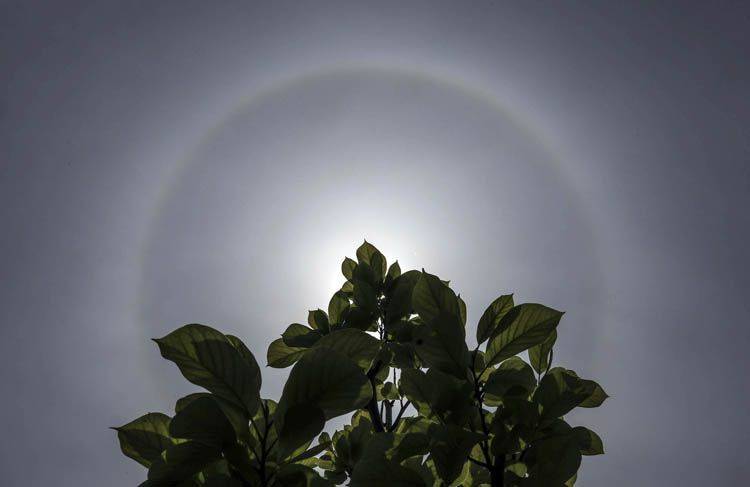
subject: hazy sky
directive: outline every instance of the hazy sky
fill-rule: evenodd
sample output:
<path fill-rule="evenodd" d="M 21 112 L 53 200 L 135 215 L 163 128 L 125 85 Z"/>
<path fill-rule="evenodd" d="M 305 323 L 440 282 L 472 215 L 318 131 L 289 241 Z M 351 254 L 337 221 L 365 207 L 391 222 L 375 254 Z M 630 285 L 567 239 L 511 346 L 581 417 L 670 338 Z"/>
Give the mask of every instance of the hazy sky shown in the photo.
<path fill-rule="evenodd" d="M 589 425 L 603 435 L 607 455 L 584 459 L 579 486 L 737 486 L 748 482 L 749 332 L 750 84 L 750 9 L 745 2 L 530 2 L 142 2 L 0 1 L 0 383 L 3 389 L 0 464 L 4 486 L 133 486 L 146 472 L 119 452 L 115 435 L 109 429 L 149 411 L 170 411 L 177 397 L 194 390 L 148 341 L 188 322 L 202 322 L 241 336 L 263 364 L 267 345 L 291 322 L 304 321 L 309 308 L 324 307 L 340 281 L 339 264 L 365 237 L 405 268 L 425 268 L 451 281 L 468 303 L 471 334 L 484 307 L 501 292 L 566 310 L 555 355 L 558 362 L 600 382 L 612 397 L 602 408 L 573 415 L 569 421 Z M 264 369 L 263 395 L 278 399 L 286 372 Z"/>

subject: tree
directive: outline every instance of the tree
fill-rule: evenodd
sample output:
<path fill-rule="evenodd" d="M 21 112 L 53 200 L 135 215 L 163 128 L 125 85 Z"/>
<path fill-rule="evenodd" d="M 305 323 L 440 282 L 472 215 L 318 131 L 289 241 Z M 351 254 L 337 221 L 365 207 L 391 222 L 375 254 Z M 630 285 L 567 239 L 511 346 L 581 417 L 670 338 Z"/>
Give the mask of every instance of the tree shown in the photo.
<path fill-rule="evenodd" d="M 279 368 L 292 367 L 278 403 L 260 397 L 261 371 L 252 353 L 238 338 L 199 324 L 186 325 L 156 341 L 163 357 L 174 362 L 187 380 L 207 390 L 177 400 L 174 417 L 152 412 L 116 429 L 123 453 L 148 468 L 148 479 L 141 486 L 238 486 L 329 486 L 348 482 L 353 487 L 481 486 L 573 486 L 582 456 L 604 453 L 601 437 L 584 426 L 571 427 L 562 417 L 576 407 L 598 407 L 608 396 L 595 381 L 582 379 L 572 370 L 552 366 L 554 345 L 563 313 L 538 303 L 515 304 L 513 295 L 501 295 L 487 307 L 476 328 L 477 347 L 470 351 L 466 343 L 466 303 L 443 280 L 422 270 L 402 272 L 397 261 L 388 267 L 385 257 L 367 241 L 356 252 L 357 260 L 346 258 L 341 265 L 346 282 L 330 299 L 327 310 L 309 311 L 307 325 L 293 323 L 267 348 L 268 366 Z M 327 420 L 353 412 L 350 423 L 331 437 L 323 431 Z M 529 363 L 516 356 L 528 350 Z"/>

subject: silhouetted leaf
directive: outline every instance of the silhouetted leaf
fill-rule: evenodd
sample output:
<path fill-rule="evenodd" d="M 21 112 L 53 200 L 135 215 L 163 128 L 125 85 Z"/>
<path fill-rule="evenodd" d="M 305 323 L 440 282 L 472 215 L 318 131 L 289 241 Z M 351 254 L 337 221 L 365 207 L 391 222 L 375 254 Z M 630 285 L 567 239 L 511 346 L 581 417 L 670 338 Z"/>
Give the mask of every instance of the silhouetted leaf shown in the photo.
<path fill-rule="evenodd" d="M 454 375 L 460 378 L 466 378 L 469 362 L 468 350 L 465 341 L 465 331 L 458 316 L 444 312 L 440 312 L 428 324 L 414 328 L 413 342 L 415 351 L 421 360 L 429 366 Z"/>
<path fill-rule="evenodd" d="M 571 434 L 549 437 L 533 442 L 530 447 L 526 457 L 529 465 L 528 471 L 530 480 L 530 485 L 541 486 L 561 485 L 576 474 L 581 462 L 581 455 L 576 440 Z"/>
<path fill-rule="evenodd" d="M 415 286 L 421 277 L 421 272 L 412 270 L 401 275 L 395 279 L 389 293 L 386 311 L 386 324 L 394 323 L 404 318 L 408 318 L 412 310 L 412 294 Z"/>
<path fill-rule="evenodd" d="M 415 311 L 425 322 L 429 322 L 437 317 L 441 312 L 447 314 L 460 317 L 460 312 L 457 298 L 454 292 L 436 276 L 427 273 L 423 271 L 420 278 L 415 285 L 412 295 L 412 304 Z"/>
<path fill-rule="evenodd" d="M 375 252 L 370 258 L 370 262 L 369 263 L 373 271 L 376 283 L 384 282 L 383 281 L 386 275 L 386 271 L 387 265 L 385 257 L 379 252 Z"/>
<path fill-rule="evenodd" d="M 235 432 L 231 424 L 214 398 L 209 395 L 205 395 L 192 400 L 182 409 L 176 415 L 170 422 L 169 430 L 171 437 L 199 441 L 220 448 L 224 445 L 236 441 Z"/>
<path fill-rule="evenodd" d="M 334 294 L 329 302 L 328 309 L 328 315 L 331 325 L 343 323 L 347 312 L 350 306 L 349 300 L 346 294 L 340 291 L 339 291 Z"/>
<path fill-rule="evenodd" d="M 468 382 L 457 379 L 436 369 L 431 369 L 426 373 L 416 369 L 404 369 L 401 374 L 399 384 L 399 389 L 412 403 L 422 416 L 430 418 L 434 415 L 446 422 L 462 424 L 471 405 L 471 386 Z"/>
<path fill-rule="evenodd" d="M 313 329 L 318 330 L 323 334 L 328 333 L 330 329 L 328 317 L 325 312 L 319 309 L 314 310 L 310 310 L 308 313 L 308 323 Z"/>
<path fill-rule="evenodd" d="M 562 317 L 563 313 L 539 304 L 522 304 L 513 308 L 502 318 L 501 322 L 487 346 L 485 357 L 488 366 L 492 366 L 533 346 L 543 342 L 556 327 Z"/>
<path fill-rule="evenodd" d="M 307 348 L 299 347 L 291 347 L 284 342 L 283 338 L 280 338 L 273 341 L 269 346 L 267 353 L 267 361 L 269 366 L 276 368 L 285 368 L 297 362 L 304 354 L 307 350 Z"/>
<path fill-rule="evenodd" d="M 495 404 L 488 400 L 488 404 L 496 405 L 498 401 L 507 395 L 527 397 L 534 389 L 536 385 L 536 379 L 533 371 L 531 367 L 521 359 L 517 357 L 511 357 L 500 364 L 500 365 L 495 371 L 491 373 L 484 387 L 484 392 L 488 399 L 495 399 Z"/>
<path fill-rule="evenodd" d="M 368 282 L 356 278 L 352 281 L 354 285 L 353 296 L 354 303 L 360 308 L 369 312 L 375 312 L 378 308 L 378 303 L 376 291 Z"/>
<path fill-rule="evenodd" d="M 602 440 L 595 432 L 585 427 L 580 426 L 572 428 L 572 433 L 578 442 L 579 448 L 582 455 L 595 455 L 604 454 L 604 449 Z"/>
<path fill-rule="evenodd" d="M 240 480 L 225 476 L 218 476 L 214 477 L 210 477 L 204 482 L 203 487 L 243 487 L 243 483 Z"/>
<path fill-rule="evenodd" d="M 401 269 L 399 264 L 397 260 L 388 268 L 388 270 L 386 274 L 387 279 L 391 282 L 393 281 L 401 275 Z"/>
<path fill-rule="evenodd" d="M 600 406 L 605 400 L 609 397 L 603 389 L 599 384 L 593 381 L 586 381 L 594 384 L 593 390 L 589 396 L 585 400 L 579 404 L 579 407 L 588 408 L 592 408 Z"/>
<path fill-rule="evenodd" d="M 189 441 L 169 446 L 161 457 L 152 463 L 148 473 L 148 479 L 152 481 L 177 482 L 187 480 L 207 466 L 221 458 L 221 451 L 212 446 L 195 441 Z"/>
<path fill-rule="evenodd" d="M 346 256 L 341 266 L 342 273 L 347 280 L 351 280 L 353 276 L 353 272 L 356 266 L 357 266 L 357 262 L 352 259 Z"/>
<path fill-rule="evenodd" d="M 361 263 L 371 264 L 372 256 L 378 254 L 382 255 L 377 248 L 365 240 L 361 246 L 356 250 L 356 254 L 358 262 Z"/>
<path fill-rule="evenodd" d="M 305 460 L 313 457 L 321 453 L 331 446 L 331 442 L 329 437 L 327 441 L 321 441 L 315 446 L 306 450 L 303 452 L 289 459 L 288 463 L 294 463 L 301 462 Z M 326 434 L 327 437 L 327 433 L 321 433 L 321 437 Z"/>
<path fill-rule="evenodd" d="M 260 401 L 259 391 L 261 386 L 260 370 L 254 358 L 243 351 L 238 351 L 225 335 L 207 326 L 194 324 L 181 327 L 163 338 L 155 340 L 159 347 L 163 357 L 176 363 L 183 375 L 192 383 L 201 386 L 251 415 L 256 411 Z"/>
<path fill-rule="evenodd" d="M 297 405 L 306 405 L 315 406 L 321 409 L 326 420 L 363 407 L 371 399 L 372 389 L 368 379 L 359 367 L 345 356 L 327 347 L 318 348 L 316 347 L 304 355 L 293 368 L 285 385 L 276 413 L 277 431 L 290 435 L 279 439 L 289 446 L 304 439 L 285 427 L 287 412 Z M 295 417 L 303 414 L 295 408 Z M 318 434 L 319 429 L 307 439 Z"/>
<path fill-rule="evenodd" d="M 301 445 L 304 445 L 321 432 L 325 424 L 325 415 L 322 409 L 315 404 L 311 403 L 298 403 L 290 406 L 283 411 L 283 417 L 278 417 L 277 429 L 279 440 L 279 447 L 281 451 L 281 456 L 286 457 Z"/>
<path fill-rule="evenodd" d="M 250 439 L 249 434 L 248 415 L 241 409 L 229 402 L 217 396 L 207 393 L 193 393 L 178 400 L 175 407 L 175 412 L 179 414 L 193 402 L 202 398 L 209 398 L 215 402 L 219 407 L 224 416 L 231 424 L 236 435 L 240 438 L 246 441 Z"/>
<path fill-rule="evenodd" d="M 319 330 L 310 328 L 301 324 L 295 323 L 289 325 L 282 335 L 282 338 L 285 344 L 294 348 L 310 348 L 323 336 Z"/>
<path fill-rule="evenodd" d="M 417 473 L 387 458 L 386 453 L 393 447 L 395 438 L 393 433 L 374 433 L 364 448 L 361 458 L 355 465 L 350 484 L 351 487 L 381 487 L 385 485 L 392 487 L 425 487 L 423 480 Z"/>
<path fill-rule="evenodd" d="M 545 341 L 529 349 L 529 356 L 530 362 L 535 371 L 540 374 L 546 371 L 550 365 L 551 352 L 557 338 L 557 334 L 556 330 L 553 330 Z"/>
<path fill-rule="evenodd" d="M 281 467 L 278 471 L 276 485 L 279 487 L 328 487 L 332 485 L 329 481 L 323 478 L 313 469 L 307 466 L 299 464 L 288 464 Z"/>
<path fill-rule="evenodd" d="M 315 348 L 329 348 L 345 356 L 364 369 L 368 369 L 372 361 L 379 351 L 381 342 L 376 338 L 361 330 L 350 328 L 345 328 L 333 332 L 325 336 L 315 344 Z"/>
<path fill-rule="evenodd" d="M 431 441 L 430 450 L 430 458 L 435 464 L 439 477 L 449 485 L 460 474 L 473 446 L 484 438 L 484 436 L 454 425 L 440 425 L 436 424 L 431 427 L 429 432 Z"/>
<path fill-rule="evenodd" d="M 467 318 L 467 308 L 466 304 L 459 294 L 458 296 L 457 294 L 457 298 L 459 309 L 459 316 L 461 321 L 461 325 L 465 327 Z"/>
<path fill-rule="evenodd" d="M 170 417 L 162 413 L 148 413 L 120 427 L 113 428 L 117 433 L 122 453 L 148 468 L 154 460 L 158 459 L 163 451 L 174 442 L 169 434 Z"/>
<path fill-rule="evenodd" d="M 562 416 L 581 404 L 595 392 L 597 386 L 596 382 L 580 379 L 574 372 L 557 367 L 550 370 L 542 379 L 533 396 L 535 402 L 541 405 L 543 417 L 550 419 Z"/>
<path fill-rule="evenodd" d="M 210 396 L 210 393 L 202 392 L 197 393 L 193 393 L 183 397 L 177 400 L 175 406 L 175 413 L 178 413 L 186 407 L 191 402 L 202 397 Z"/>
<path fill-rule="evenodd" d="M 492 335 L 500 321 L 514 305 L 513 300 L 513 294 L 508 295 L 503 295 L 494 300 L 487 308 L 480 319 L 477 329 L 477 343 L 481 344 L 488 339 Z"/>
<path fill-rule="evenodd" d="M 354 305 L 350 307 L 350 308 L 345 321 L 346 326 L 366 331 L 374 330 L 377 323 L 377 314 Z"/>

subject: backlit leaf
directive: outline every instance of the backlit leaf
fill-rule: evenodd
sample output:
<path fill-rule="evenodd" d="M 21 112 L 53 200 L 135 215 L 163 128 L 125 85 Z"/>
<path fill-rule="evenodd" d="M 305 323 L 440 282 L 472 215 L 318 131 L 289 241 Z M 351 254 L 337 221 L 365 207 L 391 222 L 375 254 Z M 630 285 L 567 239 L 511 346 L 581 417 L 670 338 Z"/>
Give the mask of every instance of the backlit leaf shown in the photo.
<path fill-rule="evenodd" d="M 381 343 L 378 339 L 363 331 L 351 328 L 345 328 L 333 332 L 325 336 L 315 344 L 315 348 L 322 348 L 327 347 L 345 356 L 364 369 L 368 369 L 372 361 L 378 353 Z"/>
<path fill-rule="evenodd" d="M 429 322 L 437 317 L 441 312 L 455 316 L 460 318 L 460 313 L 458 301 L 454 292 L 442 281 L 436 276 L 427 273 L 423 271 L 420 278 L 415 285 L 412 295 L 412 302 L 414 310 L 425 322 Z"/>
<path fill-rule="evenodd" d="M 544 341 L 557 326 L 563 313 L 539 304 L 522 304 L 515 307 L 504 316 L 496 333 L 490 340 L 485 351 L 485 358 L 488 366 L 494 365 Z M 507 321 L 507 325 L 503 324 Z"/>
<path fill-rule="evenodd" d="M 117 432 L 122 452 L 126 455 L 144 466 L 149 467 L 154 460 L 158 459 L 164 450 L 175 442 L 169 435 L 169 416 L 162 413 L 148 413 L 120 427 L 114 428 Z"/>
<path fill-rule="evenodd" d="M 582 455 L 597 455 L 604 454 L 604 449 L 602 440 L 595 432 L 585 427 L 580 426 L 572 428 L 572 433 L 577 440 Z"/>
<path fill-rule="evenodd" d="M 163 338 L 155 340 L 159 347 L 163 357 L 174 362 L 189 381 L 208 390 L 251 415 L 256 411 L 260 401 L 259 391 L 261 386 L 260 369 L 252 354 L 243 350 L 238 350 L 226 336 L 208 326 L 194 324 L 181 327 Z"/>
<path fill-rule="evenodd" d="M 276 413 L 277 430 L 291 436 L 278 440 L 291 444 L 302 439 L 290 429 L 285 427 L 287 413 L 294 408 L 295 419 L 302 415 L 301 410 L 294 407 L 302 405 L 319 408 L 323 413 L 324 420 L 330 419 L 363 407 L 372 397 L 372 388 L 369 381 L 358 365 L 345 356 L 327 347 L 312 349 L 301 358 L 292 369 L 285 385 Z M 310 437 L 316 435 L 321 431 L 315 431 Z M 319 416 L 310 412 L 310 417 Z M 304 432 L 310 434 L 312 429 Z"/>
<path fill-rule="evenodd" d="M 477 329 L 477 343 L 481 344 L 485 341 L 490 338 L 503 316 L 514 306 L 512 293 L 509 295 L 503 295 L 494 300 L 487 308 L 480 319 Z"/>
<path fill-rule="evenodd" d="M 550 367 L 551 352 L 557 338 L 557 334 L 556 330 L 553 330 L 545 341 L 529 349 L 529 356 L 530 362 L 535 371 L 540 374 L 546 371 Z"/>

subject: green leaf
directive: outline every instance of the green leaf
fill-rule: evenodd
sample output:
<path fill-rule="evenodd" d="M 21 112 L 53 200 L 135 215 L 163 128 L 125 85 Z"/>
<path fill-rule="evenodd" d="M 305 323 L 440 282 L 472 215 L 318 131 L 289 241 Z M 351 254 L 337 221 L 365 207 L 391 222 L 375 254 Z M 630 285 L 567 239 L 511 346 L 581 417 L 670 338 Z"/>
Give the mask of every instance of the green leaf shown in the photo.
<path fill-rule="evenodd" d="M 160 458 L 152 463 L 148 473 L 148 479 L 152 481 L 172 482 L 176 483 L 190 478 L 212 463 L 218 461 L 221 457 L 221 451 L 212 446 L 195 441 L 189 441 L 169 446 Z"/>
<path fill-rule="evenodd" d="M 579 448 L 582 455 L 597 455 L 604 454 L 604 449 L 602 440 L 595 432 L 585 427 L 580 426 L 572 428 L 572 433 L 578 442 Z"/>
<path fill-rule="evenodd" d="M 353 276 L 353 272 L 357 265 L 357 262 L 352 259 L 346 256 L 341 266 L 342 273 L 347 280 L 351 280 Z"/>
<path fill-rule="evenodd" d="M 175 406 L 175 413 L 178 413 L 184 409 L 188 405 L 193 401 L 202 397 L 210 396 L 210 393 L 200 392 L 198 393 L 193 393 L 183 397 L 177 400 Z"/>
<path fill-rule="evenodd" d="M 342 291 L 338 291 L 332 296 L 328 306 L 328 316 L 331 325 L 343 323 L 347 312 L 350 306 L 350 302 L 346 294 Z"/>
<path fill-rule="evenodd" d="M 233 427 L 214 398 L 209 395 L 205 395 L 191 401 L 182 409 L 176 415 L 170 422 L 169 430 L 171 437 L 189 440 L 194 440 L 221 448 L 224 444 L 234 443 L 236 439 L 235 432 Z"/>
<path fill-rule="evenodd" d="M 594 384 L 592 393 L 582 402 L 577 406 L 585 408 L 592 408 L 600 406 L 605 400 L 609 397 L 603 389 L 599 384 L 593 381 L 586 381 Z"/>
<path fill-rule="evenodd" d="M 250 415 L 254 414 L 260 402 L 261 375 L 259 367 L 252 354 L 245 350 L 238 350 L 226 336 L 207 326 L 194 324 L 181 327 L 163 338 L 155 340 L 163 357 L 174 362 L 188 381 L 205 388 Z"/>
<path fill-rule="evenodd" d="M 465 330 L 458 316 L 445 312 L 440 312 L 427 325 L 418 326 L 414 329 L 413 338 L 414 349 L 421 360 L 430 367 L 433 367 L 462 379 L 467 377 L 469 362 L 469 353 L 465 341 Z"/>
<path fill-rule="evenodd" d="M 459 294 L 458 296 L 457 294 L 457 299 L 459 307 L 459 316 L 461 321 L 461 325 L 465 327 L 467 318 L 467 308 L 466 304 Z"/>
<path fill-rule="evenodd" d="M 518 428 L 513 428 L 505 424 L 505 418 L 497 414 L 495 414 L 490 425 L 490 432 L 492 435 L 490 445 L 490 450 L 493 456 L 503 455 L 521 450 L 520 436 L 518 433 Z"/>
<path fill-rule="evenodd" d="M 534 442 L 530 446 L 527 456 L 529 467 L 528 471 L 530 485 L 561 485 L 576 474 L 581 462 L 581 455 L 576 441 L 572 434 L 551 436 Z"/>
<path fill-rule="evenodd" d="M 258 462 L 255 456 L 248 447 L 238 442 L 225 448 L 223 452 L 226 459 L 231 465 L 234 470 L 250 485 L 260 485 L 261 481 L 257 470 Z M 253 447 L 257 449 L 257 444 Z"/>
<path fill-rule="evenodd" d="M 540 304 L 522 304 L 515 307 L 504 316 L 494 335 L 489 341 L 485 354 L 487 366 L 491 366 L 496 364 L 544 341 L 557 326 L 563 313 Z"/>
<path fill-rule="evenodd" d="M 207 478 L 205 482 L 202 487 L 243 487 L 244 484 L 240 480 L 225 476 L 212 476 L 214 477 Z"/>
<path fill-rule="evenodd" d="M 169 435 L 169 416 L 162 413 L 148 413 L 120 427 L 113 428 L 117 433 L 122 453 L 148 468 L 157 459 L 166 448 L 175 442 Z"/>
<path fill-rule="evenodd" d="M 310 310 L 308 313 L 308 323 L 313 329 L 318 330 L 323 334 L 328 333 L 330 329 L 328 317 L 325 312 L 319 309 L 314 310 Z"/>
<path fill-rule="evenodd" d="M 542 416 L 547 419 L 562 417 L 574 408 L 580 405 L 593 394 L 598 386 L 595 382 L 581 379 L 572 371 L 558 367 L 550 370 L 542 379 L 533 396 L 534 401 L 542 406 Z"/>
<path fill-rule="evenodd" d="M 423 461 L 422 456 L 417 456 L 406 459 L 402 463 L 403 466 L 419 475 L 424 486 L 426 487 L 443 486 L 442 482 L 438 479 L 436 470 L 434 464 L 431 460 Z M 452 484 L 451 487 L 455 487 Z"/>
<path fill-rule="evenodd" d="M 354 303 L 360 308 L 369 312 L 375 312 L 378 308 L 378 301 L 376 291 L 368 282 L 356 278 L 352 281 L 354 285 L 353 296 Z"/>
<path fill-rule="evenodd" d="M 421 277 L 421 272 L 412 270 L 400 275 L 395 279 L 387 297 L 388 299 L 386 310 L 386 324 L 392 324 L 404 318 L 408 318 L 412 311 L 412 295 L 414 288 Z"/>
<path fill-rule="evenodd" d="M 379 400 L 387 399 L 385 400 L 396 400 L 400 397 L 397 389 L 392 382 L 386 382 L 380 386 L 378 391 L 380 396 Z"/>
<path fill-rule="evenodd" d="M 312 329 L 301 324 L 295 323 L 289 325 L 282 335 L 282 338 L 285 344 L 291 347 L 300 348 L 311 348 L 322 336 L 321 332 L 316 329 Z"/>
<path fill-rule="evenodd" d="M 391 365 L 398 369 L 411 368 L 415 368 L 416 361 L 412 347 L 395 342 L 388 342 L 384 345 L 391 351 L 393 357 L 391 361 Z"/>
<path fill-rule="evenodd" d="M 404 369 L 401 373 L 399 384 L 399 389 L 412 403 L 421 415 L 427 418 L 435 416 L 443 422 L 463 424 L 471 407 L 472 393 L 472 387 L 468 382 L 459 380 L 436 369 L 431 369 L 426 372 L 416 369 Z"/>
<path fill-rule="evenodd" d="M 500 364 L 500 366 L 491 373 L 483 389 L 489 405 L 497 405 L 500 400 L 507 395 L 521 397 L 527 397 L 534 389 L 536 385 L 536 379 L 532 368 L 519 357 L 511 357 Z"/>
<path fill-rule="evenodd" d="M 541 374 L 547 370 L 551 364 L 550 363 L 552 350 L 557 338 L 557 333 L 555 329 L 550 334 L 546 340 L 539 344 L 529 349 L 529 358 L 532 366 L 537 373 Z"/>
<path fill-rule="evenodd" d="M 440 313 L 449 314 L 460 318 L 460 311 L 458 301 L 454 292 L 436 276 L 427 273 L 422 271 L 421 276 L 414 288 L 412 295 L 412 304 L 415 311 L 425 322 L 429 322 L 436 318 Z"/>
<path fill-rule="evenodd" d="M 514 306 L 512 293 L 509 295 L 503 295 L 494 300 L 487 308 L 480 319 L 477 329 L 477 343 L 481 344 L 488 339 L 494 332 L 500 321 Z"/>
<path fill-rule="evenodd" d="M 274 400 L 263 399 L 261 405 L 253 418 L 253 424 L 250 430 L 250 437 L 246 443 L 249 446 L 258 450 L 264 436 L 266 445 L 270 445 L 277 443 L 278 437 L 276 429 L 273 426 L 277 404 Z M 274 459 L 278 457 L 278 448 L 273 448 L 270 453 L 269 457 Z"/>
<path fill-rule="evenodd" d="M 296 463 L 301 462 L 316 456 L 326 450 L 331 446 L 331 442 L 329 438 L 327 441 L 320 442 L 314 447 L 310 448 L 288 460 L 288 463 Z M 324 434 L 326 433 L 322 433 L 321 436 Z"/>
<path fill-rule="evenodd" d="M 330 482 L 324 479 L 311 467 L 299 464 L 286 464 L 281 467 L 277 474 L 277 479 L 275 485 L 279 487 L 328 487 L 332 485 Z"/>
<path fill-rule="evenodd" d="M 373 271 L 376 283 L 382 283 L 386 275 L 386 270 L 387 266 L 385 257 L 381 253 L 377 252 L 371 256 L 369 263 Z"/>
<path fill-rule="evenodd" d="M 379 287 L 379 282 L 376 276 L 376 274 L 368 263 L 364 262 L 359 262 L 353 271 L 353 275 L 351 280 L 352 284 L 355 280 L 363 281 L 369 284 L 374 288 Z"/>
<path fill-rule="evenodd" d="M 276 368 L 285 368 L 297 362 L 305 353 L 309 349 L 301 347 L 291 347 L 285 343 L 283 338 L 280 338 L 273 341 L 269 346 L 267 353 L 267 361 L 269 366 Z"/>
<path fill-rule="evenodd" d="M 355 305 L 350 307 L 349 311 L 347 315 L 345 324 L 346 326 L 366 331 L 374 330 L 377 323 L 377 314 L 363 309 Z"/>
<path fill-rule="evenodd" d="M 309 407 L 315 406 L 323 412 L 324 419 L 330 419 L 363 407 L 371 398 L 372 390 L 369 380 L 359 367 L 344 355 L 328 347 L 317 347 L 312 349 L 299 360 L 292 369 L 285 385 L 276 413 L 277 430 L 286 437 L 279 436 L 288 446 L 309 438 L 304 438 L 285 426 L 288 412 L 295 406 L 302 405 Z M 297 407 L 294 411 L 294 420 L 303 415 Z M 310 417 L 315 417 L 318 413 L 310 413 Z M 311 430 L 305 434 L 310 434 Z"/>
<path fill-rule="evenodd" d="M 398 278 L 401 274 L 401 269 L 399 264 L 396 260 L 388 269 L 386 276 L 391 282 Z"/>
<path fill-rule="evenodd" d="M 352 487 L 381 487 L 385 485 L 392 487 L 425 487 L 425 483 L 417 473 L 400 465 L 396 462 L 388 459 L 387 452 L 393 448 L 396 436 L 392 433 L 374 433 L 365 446 L 360 459 L 356 463 L 353 470 L 350 485 Z"/>
<path fill-rule="evenodd" d="M 278 417 L 284 421 L 277 424 L 277 429 L 279 440 L 280 455 L 282 458 L 287 456 L 293 452 L 299 447 L 307 443 L 321 432 L 325 424 L 325 415 L 322 409 L 315 404 L 309 403 L 298 403 L 290 406 L 283 411 L 283 417 Z"/>
<path fill-rule="evenodd" d="M 435 464 L 439 476 L 447 485 L 454 481 L 461 472 L 474 445 L 482 440 L 484 436 L 454 425 L 435 424 L 431 427 L 429 432 L 431 440 L 430 453 L 430 458 Z"/>
<path fill-rule="evenodd" d="M 193 402 L 202 398 L 209 398 L 215 402 L 219 407 L 224 416 L 232 425 L 235 433 L 238 437 L 244 440 L 248 440 L 250 432 L 248 422 L 248 416 L 244 411 L 225 400 L 209 393 L 193 393 L 178 400 L 174 409 L 178 415 Z"/>
<path fill-rule="evenodd" d="M 365 263 L 369 265 L 371 264 L 371 260 L 373 256 L 378 254 L 382 255 L 376 247 L 369 243 L 365 240 L 361 246 L 356 250 L 357 259 L 359 263 Z"/>
<path fill-rule="evenodd" d="M 329 348 L 343 355 L 364 369 L 367 370 L 380 349 L 380 341 L 371 335 L 363 331 L 352 328 L 345 328 L 333 332 L 323 337 L 315 346 L 317 348 Z"/>

